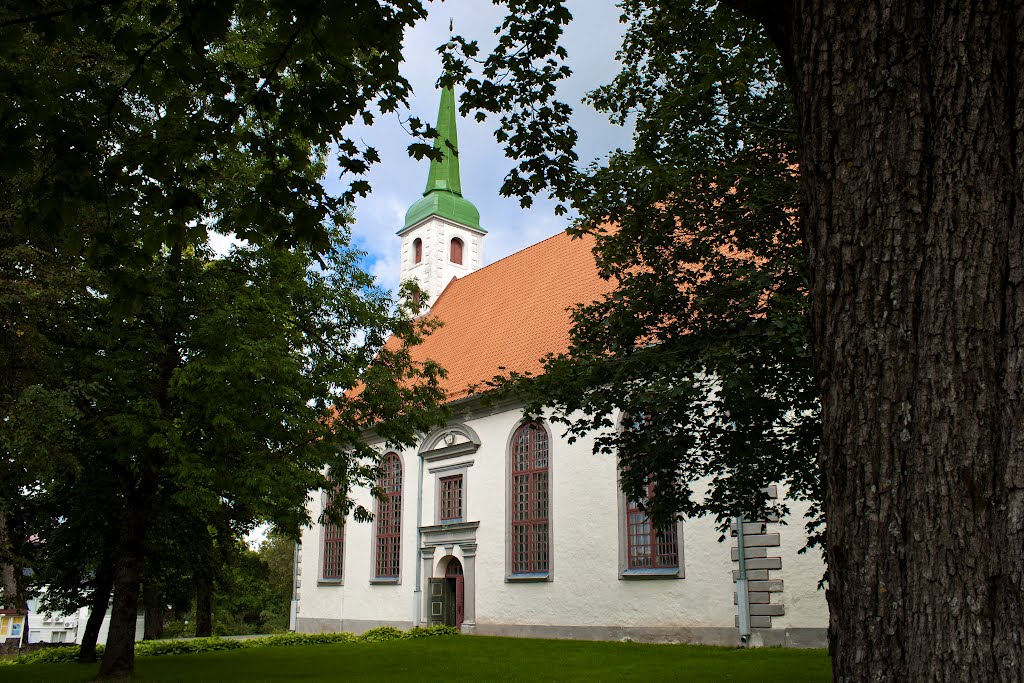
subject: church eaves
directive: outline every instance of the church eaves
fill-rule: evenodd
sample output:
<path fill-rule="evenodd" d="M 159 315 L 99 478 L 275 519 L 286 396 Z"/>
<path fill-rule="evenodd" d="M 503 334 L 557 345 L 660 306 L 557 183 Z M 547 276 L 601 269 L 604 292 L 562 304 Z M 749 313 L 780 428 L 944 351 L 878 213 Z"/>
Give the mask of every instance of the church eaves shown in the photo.
<path fill-rule="evenodd" d="M 453 87 L 447 86 L 442 89 L 437 125 L 438 134 L 433 147 L 442 153 L 442 158 L 431 160 L 427 183 L 422 198 L 410 207 L 406 215 L 404 226 L 399 234 L 430 216 L 435 215 L 483 233 L 479 220 L 479 212 L 476 207 L 462 196 L 458 154 L 457 115 Z"/>

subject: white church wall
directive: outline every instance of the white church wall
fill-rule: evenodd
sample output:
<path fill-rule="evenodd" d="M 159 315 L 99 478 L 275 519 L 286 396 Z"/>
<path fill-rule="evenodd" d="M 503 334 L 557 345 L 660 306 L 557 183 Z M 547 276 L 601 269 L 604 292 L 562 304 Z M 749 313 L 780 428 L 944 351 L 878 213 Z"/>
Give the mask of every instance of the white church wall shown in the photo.
<path fill-rule="evenodd" d="M 341 581 L 323 580 L 321 560 L 322 528 L 318 525 L 304 530 L 301 545 L 301 580 L 298 617 L 299 623 L 313 623 L 315 627 L 297 630 L 344 630 L 359 633 L 375 626 L 386 625 L 408 628 L 412 626 L 413 592 L 417 559 L 415 494 L 416 456 L 414 451 L 398 451 L 403 464 L 402 545 L 399 581 L 378 581 L 374 575 L 374 524 L 370 522 L 356 522 L 349 516 L 345 528 L 343 577 Z M 355 502 L 375 511 L 374 501 L 368 489 L 358 489 L 351 494 Z M 311 507 L 313 520 L 317 519 L 322 510 L 322 496 L 315 496 Z"/>
<path fill-rule="evenodd" d="M 490 590 L 477 592 L 477 628 L 491 624 L 528 624 L 558 626 L 618 626 L 661 627 L 731 626 L 734 616 L 729 545 L 716 543 L 718 535 L 709 521 L 696 520 L 683 523 L 684 579 L 620 579 L 620 529 L 615 457 L 592 454 L 593 438 L 584 438 L 571 445 L 559 437 L 558 427 L 550 428 L 552 549 L 551 581 L 534 583 L 507 582 L 504 549 L 506 542 L 505 490 L 506 486 L 506 445 L 511 434 L 520 421 L 519 411 L 513 411 L 472 423 L 489 452 L 478 472 L 487 490 L 502 493 L 487 499 L 498 502 L 481 513 L 480 546 L 477 555 L 478 586 L 487 586 Z"/>
<path fill-rule="evenodd" d="M 730 555 L 735 539 L 718 542 L 719 532 L 710 518 L 687 520 L 682 525 L 683 578 L 621 578 L 622 539 L 615 456 L 592 454 L 593 438 L 584 438 L 571 445 L 561 438 L 558 425 L 550 426 L 551 580 L 528 582 L 508 580 L 508 457 L 510 437 L 523 418 L 515 408 L 482 413 L 462 422 L 478 434 L 481 445 L 476 452 L 423 463 L 422 525 L 437 525 L 437 479 L 457 471 L 464 474 L 464 521 L 480 522 L 475 532 L 475 633 L 560 637 L 671 640 L 732 644 L 736 641 L 733 571 L 737 568 Z M 400 585 L 372 584 L 373 525 L 350 522 L 346 529 L 344 586 L 318 584 L 320 527 L 306 532 L 302 548 L 299 630 L 362 630 L 382 623 L 410 627 L 414 618 L 416 572 L 421 569 L 416 531 L 417 451 L 401 452 L 404 467 L 402 564 Z M 771 525 L 770 533 L 779 533 L 781 543 L 768 554 L 781 557 L 783 567 L 770 578 L 783 580 L 784 589 L 770 599 L 786 608 L 759 637 L 761 643 L 821 645 L 828 616 L 823 593 L 815 588 L 823 570 L 818 553 L 797 554 L 805 541 L 802 524 L 803 504 L 794 504 L 794 517 L 788 526 Z M 461 546 L 437 547 L 429 559 L 428 575 L 443 576 L 448 552 L 466 563 Z M 368 491 L 358 491 L 355 498 L 365 505 L 373 506 Z"/>
<path fill-rule="evenodd" d="M 781 544 L 778 550 L 783 558 L 783 568 L 779 573 L 784 582 L 784 589 L 780 594 L 780 602 L 785 605 L 786 612 L 783 616 L 773 618 L 773 628 L 818 628 L 828 624 L 829 616 L 824 589 L 817 588 L 825 570 L 819 548 L 808 549 L 804 554 L 799 552 L 805 545 L 806 537 L 805 526 L 809 505 L 802 501 L 790 501 L 790 513 L 787 517 L 787 525 L 779 527 Z"/>

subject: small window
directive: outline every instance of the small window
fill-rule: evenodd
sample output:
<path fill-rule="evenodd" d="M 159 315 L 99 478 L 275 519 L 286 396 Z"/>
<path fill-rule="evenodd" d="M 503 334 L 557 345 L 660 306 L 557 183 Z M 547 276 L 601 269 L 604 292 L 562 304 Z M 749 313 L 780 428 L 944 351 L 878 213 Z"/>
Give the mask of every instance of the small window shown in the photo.
<path fill-rule="evenodd" d="M 322 563 L 321 578 L 328 580 L 339 580 L 343 578 L 344 527 L 327 521 L 323 527 Z M 325 508 L 332 503 L 334 493 L 325 493 L 323 498 Z"/>
<path fill-rule="evenodd" d="M 416 238 L 413 243 L 414 263 L 417 264 L 422 261 L 422 249 L 423 251 L 422 239 Z"/>
<path fill-rule="evenodd" d="M 461 521 L 463 514 L 463 475 L 459 475 L 442 478 L 440 482 L 439 519 L 443 522 Z"/>
<path fill-rule="evenodd" d="M 463 250 L 464 244 L 462 240 L 456 237 L 452 239 L 450 249 L 450 262 L 460 265 L 463 264 Z"/>
<path fill-rule="evenodd" d="M 403 476 L 401 460 L 396 453 L 389 453 L 382 459 L 380 476 L 378 484 L 382 491 L 383 496 L 378 502 L 376 521 L 376 540 L 375 569 L 377 578 L 395 578 L 399 577 L 401 540 L 402 494 Z"/>
<path fill-rule="evenodd" d="M 679 548 L 676 522 L 667 528 L 658 530 L 638 504 L 632 501 L 627 501 L 626 508 L 627 562 L 627 568 L 632 570 L 645 569 L 679 569 Z M 648 491 L 648 496 L 653 495 L 653 485 Z"/>

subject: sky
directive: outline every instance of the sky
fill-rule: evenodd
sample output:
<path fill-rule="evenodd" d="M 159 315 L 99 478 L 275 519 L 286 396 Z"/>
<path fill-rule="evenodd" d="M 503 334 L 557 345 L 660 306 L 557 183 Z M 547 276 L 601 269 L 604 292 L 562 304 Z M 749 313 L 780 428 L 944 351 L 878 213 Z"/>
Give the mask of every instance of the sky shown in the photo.
<path fill-rule="evenodd" d="M 358 126 L 348 132 L 356 142 L 376 147 L 382 159 L 367 176 L 373 190 L 368 197 L 357 200 L 353 233 L 355 245 L 368 254 L 364 266 L 377 277 L 379 284 L 394 291 L 398 284 L 400 239 L 394 233 L 402 227 L 406 209 L 420 197 L 425 186 L 429 162 L 410 159 L 405 148 L 414 140 L 402 129 L 398 117 L 416 116 L 435 124 L 440 94 L 435 85 L 441 70 L 441 60 L 435 49 L 449 38 L 449 21 L 453 19 L 455 33 L 480 41 L 481 53 L 486 55 L 495 42 L 493 31 L 503 17 L 502 9 L 485 0 L 435 0 L 428 5 L 429 17 L 406 34 L 402 72 L 414 90 L 407 110 L 377 119 L 372 127 Z M 522 209 L 517 198 L 502 198 L 498 191 L 511 165 L 493 136 L 494 123 L 460 118 L 458 126 L 463 195 L 480 210 L 482 227 L 488 231 L 483 246 L 483 260 L 486 265 L 567 228 L 568 218 L 554 215 L 554 202 L 538 196 L 530 209 Z M 578 152 L 583 165 L 629 143 L 631 134 L 580 102 L 586 92 L 610 81 L 619 70 L 615 57 L 625 27 L 618 22 L 620 12 L 612 0 L 568 0 L 574 18 L 563 39 L 574 75 L 560 87 L 559 98 L 575 108 L 573 124 L 579 134 Z M 339 193 L 344 187 L 336 166 L 331 166 L 324 184 L 331 193 Z"/>

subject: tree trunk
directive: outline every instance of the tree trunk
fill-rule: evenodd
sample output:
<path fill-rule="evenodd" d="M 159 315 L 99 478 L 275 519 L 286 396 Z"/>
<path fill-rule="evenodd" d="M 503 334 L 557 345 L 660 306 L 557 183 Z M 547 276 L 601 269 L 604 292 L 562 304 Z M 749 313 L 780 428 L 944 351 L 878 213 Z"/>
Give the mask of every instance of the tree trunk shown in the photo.
<path fill-rule="evenodd" d="M 104 558 L 97 572 L 95 585 L 90 604 L 90 612 L 80 646 L 78 660 L 79 664 L 90 664 L 95 663 L 97 659 L 96 648 L 99 632 L 109 605 L 114 581 L 114 567 L 112 555 Z"/>
<path fill-rule="evenodd" d="M 793 0 L 784 4 L 772 34 L 786 54 L 797 110 L 803 194 L 802 218 L 810 253 L 812 305 L 811 333 L 821 391 L 829 574 L 830 633 L 835 681 L 1021 681 L 1024 613 L 1024 346 L 1024 179 L 1021 175 L 1024 116 L 1024 3 L 1007 0 L 860 0 L 851 3 Z"/>
<path fill-rule="evenodd" d="M 19 579 L 20 573 L 14 563 L 10 561 L 14 553 L 9 533 L 6 514 L 0 508 L 0 590 L 3 594 L 0 598 L 0 607 L 7 608 L 20 608 L 25 607 Z"/>
<path fill-rule="evenodd" d="M 203 571 L 197 576 L 196 587 L 196 628 L 195 633 L 196 637 L 208 637 L 212 635 L 212 613 L 213 591 L 212 581 L 207 573 Z"/>
<path fill-rule="evenodd" d="M 144 548 L 144 538 L 146 523 L 146 508 L 137 494 L 129 495 L 122 527 L 122 535 L 118 546 L 114 582 L 114 593 L 108 637 L 101 665 L 100 678 L 105 679 L 130 678 L 134 668 L 134 649 L 140 590 L 141 572 Z"/>
<path fill-rule="evenodd" d="M 165 609 L 163 592 L 160 584 L 152 582 L 147 584 L 143 592 L 145 614 L 144 623 L 144 640 L 151 640 L 158 639 L 162 633 Z"/>

